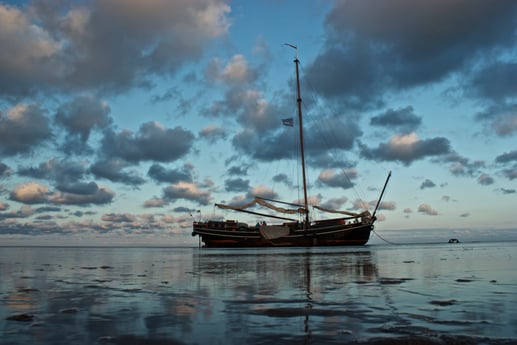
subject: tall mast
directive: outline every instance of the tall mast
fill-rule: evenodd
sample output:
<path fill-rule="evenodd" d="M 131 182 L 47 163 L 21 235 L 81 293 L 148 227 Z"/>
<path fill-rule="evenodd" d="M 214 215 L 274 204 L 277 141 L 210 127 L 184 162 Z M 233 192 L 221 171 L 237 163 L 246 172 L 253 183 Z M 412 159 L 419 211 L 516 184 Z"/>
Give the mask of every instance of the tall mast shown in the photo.
<path fill-rule="evenodd" d="M 307 192 L 306 171 L 305 163 L 304 144 L 303 131 L 302 108 L 302 102 L 300 89 L 299 70 L 299 62 L 297 48 L 296 46 L 286 43 L 286 45 L 296 50 L 296 56 L 294 61 L 296 69 L 297 96 L 297 100 L 299 131 L 300 144 L 301 154 L 302 172 L 303 180 L 304 202 L 305 214 L 305 223 L 304 227 L 307 229 L 309 222 L 309 213 Z"/>

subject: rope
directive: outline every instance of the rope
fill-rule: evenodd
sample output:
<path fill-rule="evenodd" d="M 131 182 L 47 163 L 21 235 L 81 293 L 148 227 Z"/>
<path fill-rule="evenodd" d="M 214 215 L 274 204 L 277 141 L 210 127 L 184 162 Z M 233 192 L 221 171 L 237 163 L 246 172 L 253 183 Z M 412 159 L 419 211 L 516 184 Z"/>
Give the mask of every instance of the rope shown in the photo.
<path fill-rule="evenodd" d="M 374 230 L 371 231 L 382 240 L 387 243 L 393 245 L 400 245 L 400 243 L 397 243 L 387 240 L 381 236 Z"/>

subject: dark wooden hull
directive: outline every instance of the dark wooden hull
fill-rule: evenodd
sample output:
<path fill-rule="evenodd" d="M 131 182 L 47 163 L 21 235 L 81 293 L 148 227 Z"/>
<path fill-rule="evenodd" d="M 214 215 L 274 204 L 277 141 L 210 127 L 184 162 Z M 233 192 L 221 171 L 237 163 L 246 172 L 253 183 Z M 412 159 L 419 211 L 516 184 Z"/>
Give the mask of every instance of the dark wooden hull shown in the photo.
<path fill-rule="evenodd" d="M 205 247 L 221 248 L 260 247 L 299 247 L 322 246 L 358 246 L 366 244 L 370 238 L 370 234 L 373 229 L 373 223 L 332 224 L 328 225 L 322 224 L 317 224 L 312 226 L 307 230 L 292 228 L 288 235 L 272 239 L 268 239 L 261 235 L 259 228 L 240 228 L 228 229 L 211 227 L 209 223 L 194 222 L 193 236 L 199 235 Z"/>

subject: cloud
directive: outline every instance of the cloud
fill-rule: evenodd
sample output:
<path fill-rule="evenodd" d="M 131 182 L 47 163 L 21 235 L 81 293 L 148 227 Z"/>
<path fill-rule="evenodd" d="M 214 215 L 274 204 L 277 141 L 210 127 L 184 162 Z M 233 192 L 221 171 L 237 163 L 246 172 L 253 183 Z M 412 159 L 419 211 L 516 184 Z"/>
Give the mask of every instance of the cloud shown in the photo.
<path fill-rule="evenodd" d="M 134 215 L 127 213 L 107 213 L 109 214 L 105 214 L 100 218 L 104 221 L 111 222 L 119 222 L 117 223 L 124 222 L 133 222 L 137 219 Z"/>
<path fill-rule="evenodd" d="M 34 182 L 29 182 L 24 184 L 16 186 L 10 194 L 10 199 L 16 201 L 21 202 L 27 204 L 32 204 L 43 203 L 47 202 L 48 198 L 50 194 L 48 187 Z"/>
<path fill-rule="evenodd" d="M 512 161 L 517 161 L 517 150 L 512 150 L 514 151 L 505 152 L 505 153 L 500 155 L 495 158 L 495 162 L 498 163 L 506 163 Z"/>
<path fill-rule="evenodd" d="M 247 194 L 247 199 L 252 199 L 256 197 L 259 197 L 271 199 L 278 199 L 278 194 L 271 189 L 271 188 L 264 186 L 255 186 L 257 187 L 253 187 Z"/>
<path fill-rule="evenodd" d="M 517 177 L 517 166 L 516 164 L 513 168 L 505 169 L 503 171 L 504 176 L 508 178 L 510 180 L 516 179 Z"/>
<path fill-rule="evenodd" d="M 428 179 L 424 180 L 420 186 L 421 191 L 422 190 L 426 188 L 432 188 L 436 186 L 436 184 L 430 180 Z"/>
<path fill-rule="evenodd" d="M 326 97 L 344 99 L 348 104 L 363 107 L 378 104 L 387 90 L 398 90 L 439 81 L 453 73 L 476 61 L 480 54 L 489 54 L 497 48 L 511 48 L 515 41 L 515 18 L 517 6 L 502 4 L 494 6 L 482 0 L 463 0 L 451 2 L 446 0 L 429 1 L 390 0 L 379 3 L 373 0 L 357 0 L 336 3 L 326 18 L 327 37 L 326 48 L 312 63 L 308 68 L 311 84 Z"/>
<path fill-rule="evenodd" d="M 434 216 L 438 215 L 438 212 L 432 208 L 429 204 L 424 203 L 424 204 L 419 205 L 419 206 L 417 210 L 419 210 L 417 211 L 426 215 Z"/>
<path fill-rule="evenodd" d="M 412 106 L 408 106 L 408 107 L 396 109 L 390 109 L 370 119 L 370 125 L 396 129 L 403 131 L 405 133 L 409 133 L 414 131 L 421 125 L 422 119 L 414 114 L 414 110 Z"/>
<path fill-rule="evenodd" d="M 205 74 L 209 80 L 224 82 L 225 84 L 248 83 L 254 82 L 258 75 L 258 71 L 254 70 L 250 68 L 246 59 L 242 54 L 236 54 L 226 63 L 217 58 L 214 58 L 206 69 Z"/>
<path fill-rule="evenodd" d="M 0 201 L 0 211 L 5 211 L 10 208 L 9 204 L 5 203 Z"/>
<path fill-rule="evenodd" d="M 494 132 L 501 137 L 507 137 L 517 133 L 517 103 L 499 103 L 490 106 L 475 115 L 475 119 L 489 125 L 490 130 Z"/>
<path fill-rule="evenodd" d="M 11 169 L 8 165 L 1 162 L 0 163 L 0 178 L 5 178 L 11 175 L 12 174 L 12 170 Z"/>
<path fill-rule="evenodd" d="M 188 153 L 192 146 L 194 139 L 194 135 L 189 131 L 180 127 L 172 128 L 174 129 L 167 128 L 156 122 L 148 122 L 141 125 L 137 133 L 126 130 L 116 133 L 111 130 L 106 130 L 102 143 L 102 152 L 107 156 L 113 158 L 120 158 L 133 163 L 152 160 L 160 162 L 170 162 L 179 159 Z"/>
<path fill-rule="evenodd" d="M 0 93 L 15 95 L 24 95 L 58 89 L 65 92 L 73 90 L 104 90 L 117 91 L 149 83 L 153 75 L 172 75 L 184 64 L 200 58 L 206 43 L 225 34 L 230 26 L 227 16 L 231 8 L 222 0 L 187 0 L 171 1 L 159 0 L 143 3 L 137 0 L 108 0 L 91 2 L 88 7 L 72 2 L 34 2 L 23 9 L 0 4 L 0 40 L 4 48 L 0 53 Z"/>
<path fill-rule="evenodd" d="M 454 152 L 450 153 L 436 160 L 436 162 L 445 163 L 450 163 L 449 170 L 453 175 L 458 176 L 473 176 L 477 174 L 481 168 L 485 167 L 484 161 L 472 161 L 468 158 L 461 156 Z"/>
<path fill-rule="evenodd" d="M 138 186 L 144 184 L 146 181 L 139 174 L 136 170 L 123 171 L 131 165 L 129 163 L 121 159 L 113 158 L 109 158 L 111 159 L 102 160 L 94 163 L 90 168 L 91 173 L 95 176 L 99 178 L 104 178 L 109 180 L 113 182 L 118 182 L 134 186 Z"/>
<path fill-rule="evenodd" d="M 185 182 L 178 182 L 163 189 L 164 198 L 172 202 L 182 199 L 189 200 L 197 203 L 201 205 L 208 205 L 211 199 L 210 192 L 201 191 L 197 185 L 193 183 Z"/>
<path fill-rule="evenodd" d="M 320 205 L 322 207 L 327 209 L 336 210 L 340 210 L 343 206 L 348 200 L 346 197 L 339 197 L 341 198 L 336 198 L 330 199 Z"/>
<path fill-rule="evenodd" d="M 409 134 L 397 135 L 392 136 L 388 143 L 381 143 L 377 148 L 371 149 L 361 144 L 361 155 L 367 159 L 382 161 L 399 161 L 406 165 L 408 165 L 417 160 L 422 159 L 428 156 L 439 156 L 447 154 L 451 152 L 450 143 L 448 139 L 441 137 L 423 140 L 419 138 L 414 132 Z"/>
<path fill-rule="evenodd" d="M 320 174 L 318 178 L 318 182 L 322 185 L 333 187 L 340 187 L 344 189 L 348 189 L 354 186 L 352 180 L 357 178 L 357 170 L 352 170 L 337 172 L 333 169 L 324 169 Z"/>
<path fill-rule="evenodd" d="M 470 82 L 468 83 L 469 87 L 468 91 L 475 97 L 484 99 L 495 104 L 502 104 L 510 102 L 515 99 L 517 92 L 517 86 L 515 82 L 517 75 L 517 63 L 513 62 L 497 61 L 494 63 L 484 66 L 473 74 Z"/>
<path fill-rule="evenodd" d="M 78 96 L 72 100 L 63 104 L 59 107 L 55 116 L 56 123 L 62 126 L 67 131 L 68 135 L 67 141 L 64 146 L 66 153 L 80 153 L 85 151 L 87 142 L 90 136 L 91 131 L 95 129 L 101 130 L 108 127 L 112 123 L 112 119 L 109 117 L 110 109 L 106 102 L 100 101 L 89 96 Z"/>
<path fill-rule="evenodd" d="M 192 182 L 192 171 L 193 167 L 189 165 L 184 165 L 183 168 L 173 169 L 168 169 L 159 164 L 152 164 L 148 171 L 149 178 L 150 177 L 157 182 L 164 182 L 173 184 L 179 182 Z"/>
<path fill-rule="evenodd" d="M 249 190 L 250 186 L 249 180 L 247 180 L 240 178 L 237 178 L 233 179 L 229 179 L 225 180 L 225 190 L 228 192 L 244 192 L 248 190 Z"/>
<path fill-rule="evenodd" d="M 490 185 L 494 183 L 494 180 L 490 175 L 486 174 L 481 174 L 478 178 L 478 183 L 482 185 Z"/>
<path fill-rule="evenodd" d="M 146 208 L 163 207 L 168 204 L 168 201 L 162 198 L 155 198 L 157 197 L 150 199 L 145 201 L 143 207 Z"/>
<path fill-rule="evenodd" d="M 38 147 L 51 137 L 51 131 L 49 121 L 40 106 L 35 104 L 20 104 L 8 110 L 6 114 L 0 112 L 0 153 L 9 156 L 31 152 L 34 148 Z"/>
<path fill-rule="evenodd" d="M 388 210 L 393 211 L 391 210 L 396 210 L 396 204 L 395 202 L 383 201 L 380 204 L 378 209 L 381 210 Z M 376 200 L 369 203 L 373 206 L 375 206 L 376 205 L 378 201 Z"/>
<path fill-rule="evenodd" d="M 219 140 L 224 140 L 226 139 L 228 135 L 227 130 L 224 129 L 215 125 L 211 125 L 202 129 L 199 133 L 199 136 L 204 139 L 213 144 Z"/>
<path fill-rule="evenodd" d="M 76 205 L 87 206 L 92 204 L 99 205 L 107 204 L 111 203 L 115 195 L 115 193 L 108 188 L 103 186 L 100 186 L 95 183 L 91 182 L 86 189 L 82 190 L 75 190 L 75 192 L 57 192 L 53 194 L 49 199 L 50 203 L 69 205 Z"/>
<path fill-rule="evenodd" d="M 516 190 L 512 188 L 512 189 L 501 188 L 500 191 L 504 194 L 506 195 L 513 194 L 517 193 L 517 191 Z"/>

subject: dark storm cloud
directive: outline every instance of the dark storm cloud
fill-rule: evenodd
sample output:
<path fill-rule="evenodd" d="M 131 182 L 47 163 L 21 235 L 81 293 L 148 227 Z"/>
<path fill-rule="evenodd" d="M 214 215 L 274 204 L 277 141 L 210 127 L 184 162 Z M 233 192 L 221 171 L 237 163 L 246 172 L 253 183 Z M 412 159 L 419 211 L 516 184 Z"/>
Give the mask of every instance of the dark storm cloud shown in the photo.
<path fill-rule="evenodd" d="M 497 48 L 511 48 L 515 43 L 515 34 L 517 11 L 517 4 L 505 2 L 488 2 L 484 0 L 460 0 L 456 1 L 442 0 L 433 1 L 421 0 L 388 0 L 380 2 L 373 0 L 339 1 L 326 18 L 327 37 L 326 48 L 307 68 L 308 77 L 315 89 L 328 97 L 343 100 L 349 104 L 362 108 L 378 104 L 387 90 L 398 90 L 439 81 L 453 73 L 461 70 L 484 55 L 489 56 Z"/>
<path fill-rule="evenodd" d="M 225 190 L 228 192 L 243 192 L 249 190 L 250 186 L 250 182 L 251 181 L 240 178 L 237 178 L 233 179 L 229 179 L 225 180 Z"/>
<path fill-rule="evenodd" d="M 118 182 L 130 185 L 137 186 L 145 183 L 145 179 L 142 178 L 137 171 L 133 170 L 125 170 L 132 165 L 123 160 L 115 158 L 110 159 L 102 160 L 95 163 L 90 167 L 90 170 L 93 175 L 99 178 L 104 178 L 114 182 Z"/>
<path fill-rule="evenodd" d="M 8 110 L 6 114 L 0 111 L 0 153 L 9 156 L 31 152 L 35 148 L 41 145 L 46 140 L 51 138 L 51 132 L 48 119 L 39 105 L 33 104 L 20 104 Z"/>
<path fill-rule="evenodd" d="M 363 158 L 379 161 L 399 161 L 405 165 L 409 165 L 415 161 L 428 157 L 445 155 L 451 152 L 450 142 L 447 138 L 439 137 L 423 140 L 418 138 L 413 134 L 409 135 L 397 136 L 392 137 L 388 143 L 382 143 L 376 148 L 369 148 L 365 145 L 361 144 L 361 149 L 360 153 Z"/>
<path fill-rule="evenodd" d="M 0 50 L 0 90 L 3 94 L 22 95 L 49 90 L 58 89 L 66 92 L 79 89 L 120 90 L 135 86 L 148 84 L 152 75 L 173 74 L 184 64 L 201 57 L 204 44 L 215 37 L 225 34 L 229 26 L 226 16 L 230 9 L 223 1 L 187 0 L 142 2 L 138 0 L 108 0 L 88 2 L 88 7 L 76 2 L 52 1 L 35 1 L 22 8 L 0 4 L 0 46 L 10 48 Z"/>
<path fill-rule="evenodd" d="M 192 182 L 192 166 L 187 165 L 180 169 L 168 169 L 159 164 L 153 164 L 148 171 L 148 176 L 157 182 L 175 183 L 183 181 L 184 182 Z"/>
<path fill-rule="evenodd" d="M 101 151 L 109 157 L 117 158 L 121 158 L 129 162 L 136 163 L 142 161 L 148 161 L 152 160 L 162 162 L 170 162 L 180 158 L 188 153 L 194 141 L 194 135 L 189 131 L 180 127 L 171 128 L 167 128 L 156 122 L 148 122 L 141 125 L 137 133 L 126 130 L 116 133 L 110 129 L 106 130 L 102 143 Z"/>
<path fill-rule="evenodd" d="M 419 127 L 422 121 L 421 118 L 414 114 L 414 110 L 412 106 L 408 106 L 408 107 L 396 109 L 390 109 L 376 116 L 372 117 L 370 121 L 370 125 L 374 126 L 378 126 L 396 129 L 403 131 L 404 133 L 408 133 L 413 131 Z"/>

